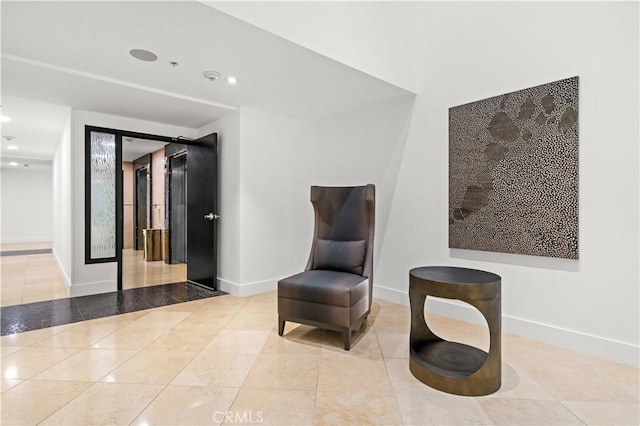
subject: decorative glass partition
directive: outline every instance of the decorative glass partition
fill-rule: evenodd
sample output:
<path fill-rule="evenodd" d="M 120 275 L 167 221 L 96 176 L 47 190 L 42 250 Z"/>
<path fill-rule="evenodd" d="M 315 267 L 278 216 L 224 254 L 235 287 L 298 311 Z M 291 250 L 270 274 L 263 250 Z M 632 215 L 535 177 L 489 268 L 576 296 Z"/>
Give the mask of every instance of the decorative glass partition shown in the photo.
<path fill-rule="evenodd" d="M 86 202 L 86 263 L 116 261 L 116 243 L 117 177 L 117 160 L 116 135 L 87 129 L 86 147 L 88 151 L 86 158 L 86 186 L 85 190 Z"/>

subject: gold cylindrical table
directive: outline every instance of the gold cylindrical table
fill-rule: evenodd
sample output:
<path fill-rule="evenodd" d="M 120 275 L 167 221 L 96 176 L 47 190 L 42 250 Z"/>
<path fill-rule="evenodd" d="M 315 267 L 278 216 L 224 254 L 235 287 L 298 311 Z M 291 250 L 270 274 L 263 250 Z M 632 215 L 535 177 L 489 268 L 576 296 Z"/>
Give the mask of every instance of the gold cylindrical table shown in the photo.
<path fill-rule="evenodd" d="M 489 272 L 465 268 L 441 266 L 416 267 L 410 271 L 409 293 L 411 312 L 410 351 L 410 371 L 421 382 L 436 389 L 457 395 L 476 396 L 491 394 L 501 387 L 501 277 Z M 425 302 L 428 296 L 465 301 L 477 309 L 484 317 L 488 325 L 490 338 L 490 347 L 488 352 L 465 344 L 444 340 L 430 330 L 425 319 Z"/>

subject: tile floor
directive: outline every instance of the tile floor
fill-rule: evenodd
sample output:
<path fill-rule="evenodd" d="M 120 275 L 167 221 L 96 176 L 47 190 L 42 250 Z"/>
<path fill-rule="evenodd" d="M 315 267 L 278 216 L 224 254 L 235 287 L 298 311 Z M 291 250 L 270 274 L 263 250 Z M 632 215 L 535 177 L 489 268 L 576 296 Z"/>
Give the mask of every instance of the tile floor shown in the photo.
<path fill-rule="evenodd" d="M 0 276 L 2 283 L 0 294 L 0 306 L 8 306 L 68 298 L 67 290 L 51 253 L 40 254 L 16 255 L 0 257 Z M 142 258 L 143 251 L 123 250 L 123 289 L 130 289 L 186 281 L 186 264 L 167 265 L 164 261 L 147 262 Z M 39 243 L 1 244 L 0 250 L 4 252 L 13 251 L 51 249 L 51 242 Z"/>
<path fill-rule="evenodd" d="M 52 300 L 68 297 L 66 287 L 58 271 L 53 255 L 49 253 L 42 254 L 16 255 L 0 257 L 0 276 L 2 283 L 2 287 L 0 291 L 0 306 L 7 306 Z M 1 252 L 48 249 L 52 248 L 50 242 L 35 243 L 3 244 L 0 247 Z"/>
<path fill-rule="evenodd" d="M 340 334 L 287 322 L 284 338 L 277 335 L 276 327 L 276 293 L 240 298 L 228 295 L 1 337 L 2 357 L 1 424 L 91 425 L 104 424 L 162 425 L 259 424 L 292 425 L 323 424 L 451 425 L 456 424 L 544 425 L 596 424 L 601 425 L 639 425 L 639 369 L 565 350 L 509 334 L 503 334 L 503 386 L 497 393 L 484 397 L 461 397 L 438 392 L 418 382 L 408 371 L 408 334 L 410 319 L 408 308 L 376 299 L 365 333 L 357 333 L 352 351 L 344 352 Z M 443 337 L 486 348 L 489 334 L 480 327 L 437 316 L 429 316 L 429 324 Z"/>
<path fill-rule="evenodd" d="M 0 309 L 0 336 L 24 332 L 50 327 L 143 310 L 207 298 L 226 294 L 225 292 L 212 290 L 187 282 L 142 287 L 107 293 L 9 306 L 5 306 Z"/>
<path fill-rule="evenodd" d="M 163 261 L 156 261 L 146 262 L 143 258 L 143 250 L 123 249 L 123 289 L 136 288 L 147 286 L 153 286 L 161 284 L 186 281 L 186 264 L 167 264 Z"/>

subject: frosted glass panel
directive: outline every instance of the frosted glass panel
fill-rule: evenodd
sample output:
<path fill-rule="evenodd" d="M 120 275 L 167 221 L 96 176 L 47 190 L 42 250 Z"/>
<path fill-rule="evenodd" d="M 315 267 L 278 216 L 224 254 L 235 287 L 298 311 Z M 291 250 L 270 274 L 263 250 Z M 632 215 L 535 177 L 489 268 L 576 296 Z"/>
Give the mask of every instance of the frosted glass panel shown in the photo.
<path fill-rule="evenodd" d="M 92 131 L 90 141 L 90 166 L 91 186 L 90 190 L 91 206 L 91 259 L 111 258 L 116 256 L 116 142 L 114 134 L 101 133 Z"/>

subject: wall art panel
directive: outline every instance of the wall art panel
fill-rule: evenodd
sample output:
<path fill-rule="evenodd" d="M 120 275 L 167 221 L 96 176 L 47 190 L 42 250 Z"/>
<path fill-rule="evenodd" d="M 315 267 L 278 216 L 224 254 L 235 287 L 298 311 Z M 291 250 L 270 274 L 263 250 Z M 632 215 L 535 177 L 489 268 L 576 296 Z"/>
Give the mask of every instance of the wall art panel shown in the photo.
<path fill-rule="evenodd" d="M 449 247 L 467 249 L 574 259 L 578 257 L 578 77 L 574 77 L 450 108 L 449 113 Z"/>

